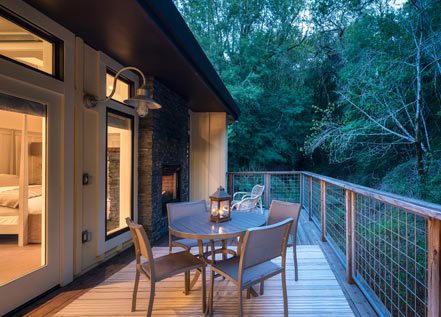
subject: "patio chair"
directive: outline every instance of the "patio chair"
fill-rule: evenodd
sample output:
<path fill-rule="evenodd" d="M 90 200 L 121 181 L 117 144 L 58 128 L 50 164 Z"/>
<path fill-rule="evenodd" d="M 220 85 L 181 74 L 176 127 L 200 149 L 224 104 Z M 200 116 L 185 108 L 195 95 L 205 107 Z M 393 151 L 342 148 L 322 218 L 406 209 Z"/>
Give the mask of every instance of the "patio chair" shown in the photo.
<path fill-rule="evenodd" d="M 183 251 L 155 258 L 153 256 L 152 250 L 148 238 L 144 229 L 141 225 L 135 224 L 130 218 L 126 218 L 132 237 L 134 243 L 136 259 L 136 272 L 134 288 L 132 298 L 132 312 L 136 311 L 136 304 L 140 275 L 143 274 L 150 282 L 150 294 L 147 315 L 149 317 L 152 315 L 153 304 L 155 295 L 155 283 L 178 274 L 185 273 L 185 294 L 188 295 L 189 291 L 190 270 L 200 269 L 202 277 L 202 309 L 205 313 L 206 305 L 206 276 L 205 271 L 206 265 L 204 261 L 198 258 L 187 251 Z M 147 261 L 141 264 L 141 257 Z"/>
<path fill-rule="evenodd" d="M 264 227 L 248 229 L 244 237 L 244 242 L 241 251 L 241 256 L 229 259 L 212 265 L 210 271 L 209 313 L 211 317 L 213 313 L 214 281 L 215 274 L 219 274 L 238 286 L 239 308 L 239 316 L 242 316 L 243 297 L 241 292 L 245 289 L 250 289 L 253 285 L 279 274 L 282 274 L 282 285 L 284 305 L 284 316 L 288 316 L 288 309 L 286 283 L 286 273 L 285 269 L 287 242 L 293 219 L 289 218 L 279 223 Z M 281 256 L 281 266 L 270 260 Z"/>
<path fill-rule="evenodd" d="M 169 203 L 167 205 L 167 210 L 168 226 L 174 220 L 193 215 L 196 213 L 207 213 L 208 218 L 207 206 L 205 200 L 200 200 L 198 201 L 189 202 Z M 198 246 L 198 241 L 193 239 L 181 239 L 173 240 L 173 236 L 169 230 L 169 253 L 171 253 L 173 247 L 179 247 L 183 248 L 188 251 L 193 247 Z M 204 240 L 202 245 L 209 246 L 209 240 Z"/>
<path fill-rule="evenodd" d="M 260 199 L 260 197 L 259 196 L 255 196 L 253 197 L 247 197 L 237 202 L 231 207 L 232 209 L 233 210 L 245 212 L 255 212 Z M 263 212 L 262 208 L 261 210 L 260 208 L 261 213 Z"/>
<path fill-rule="evenodd" d="M 250 198 L 258 196 L 259 198 L 258 202 L 260 208 L 260 212 L 263 213 L 263 209 L 262 196 L 265 189 L 265 186 L 261 185 L 256 185 L 252 188 L 251 192 L 246 192 L 242 191 L 234 193 L 233 195 L 232 206 L 233 206 L 242 200 L 246 198 Z"/>
<path fill-rule="evenodd" d="M 299 280 L 298 279 L 298 267 L 297 258 L 296 241 L 298 222 L 300 214 L 301 208 L 301 204 L 281 201 L 273 200 L 270 206 L 267 222 L 267 225 L 271 225 L 279 222 L 284 220 L 288 218 L 292 218 L 294 220 L 292 225 L 288 242 L 288 246 L 293 246 L 293 256 L 295 272 L 295 281 Z"/>

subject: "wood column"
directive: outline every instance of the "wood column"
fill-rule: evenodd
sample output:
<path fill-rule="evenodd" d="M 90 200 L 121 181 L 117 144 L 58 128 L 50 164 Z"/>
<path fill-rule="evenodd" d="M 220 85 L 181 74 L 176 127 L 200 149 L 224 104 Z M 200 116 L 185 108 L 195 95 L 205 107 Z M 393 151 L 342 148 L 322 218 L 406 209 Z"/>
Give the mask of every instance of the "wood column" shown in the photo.
<path fill-rule="evenodd" d="M 440 259 L 441 245 L 441 221 L 433 218 L 429 218 L 428 223 L 428 316 L 432 317 L 436 317 L 440 316 L 441 312 L 441 307 L 440 298 L 441 294 L 440 289 L 440 267 L 441 263 Z"/>

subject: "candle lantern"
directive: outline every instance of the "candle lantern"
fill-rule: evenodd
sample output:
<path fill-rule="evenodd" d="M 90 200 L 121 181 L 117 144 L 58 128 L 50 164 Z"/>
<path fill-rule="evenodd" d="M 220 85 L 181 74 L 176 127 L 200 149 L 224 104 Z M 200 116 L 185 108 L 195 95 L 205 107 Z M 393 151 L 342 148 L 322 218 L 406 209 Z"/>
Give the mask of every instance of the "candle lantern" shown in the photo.
<path fill-rule="evenodd" d="M 224 188 L 220 186 L 215 193 L 210 196 L 210 221 L 217 223 L 227 221 L 231 219 L 230 215 L 231 195 L 227 194 Z"/>

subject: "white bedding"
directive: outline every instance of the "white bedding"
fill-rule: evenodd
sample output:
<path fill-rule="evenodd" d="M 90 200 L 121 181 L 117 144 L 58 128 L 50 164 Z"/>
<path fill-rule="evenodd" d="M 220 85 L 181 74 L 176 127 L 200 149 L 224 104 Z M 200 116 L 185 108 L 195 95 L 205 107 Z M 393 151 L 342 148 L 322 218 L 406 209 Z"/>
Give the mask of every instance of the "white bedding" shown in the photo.
<path fill-rule="evenodd" d="M 31 214 L 41 214 L 42 208 L 42 196 L 38 196 L 40 197 L 36 197 L 30 198 L 28 200 L 28 213 Z M 1 206 L 0 207 L 0 216 L 8 216 L 17 215 L 18 213 L 18 209 Z M 16 186 L 2 186 L 4 187 L 0 187 L 0 192 L 5 191 L 7 191 L 18 187 Z"/>

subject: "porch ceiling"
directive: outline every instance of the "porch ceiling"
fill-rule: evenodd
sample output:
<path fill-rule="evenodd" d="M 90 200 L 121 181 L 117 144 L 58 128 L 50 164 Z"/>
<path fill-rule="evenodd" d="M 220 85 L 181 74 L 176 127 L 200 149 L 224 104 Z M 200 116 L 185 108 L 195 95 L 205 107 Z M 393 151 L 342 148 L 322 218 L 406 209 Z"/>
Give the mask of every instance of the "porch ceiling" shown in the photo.
<path fill-rule="evenodd" d="M 229 113 L 236 120 L 239 112 L 234 101 L 178 11 L 172 1 L 160 0 L 67 0 L 63 1 L 55 0 L 24 0 L 74 33 L 95 49 L 102 51 L 124 65 L 138 67 L 148 74 L 156 77 L 187 100 L 191 110 L 198 112 L 212 111 Z"/>

